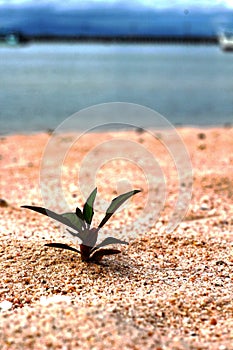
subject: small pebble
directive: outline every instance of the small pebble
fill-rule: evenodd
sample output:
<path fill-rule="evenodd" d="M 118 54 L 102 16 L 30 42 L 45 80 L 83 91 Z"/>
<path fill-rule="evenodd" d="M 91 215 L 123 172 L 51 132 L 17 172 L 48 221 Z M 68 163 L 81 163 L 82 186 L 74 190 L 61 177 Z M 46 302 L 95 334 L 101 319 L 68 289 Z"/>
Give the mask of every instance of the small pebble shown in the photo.
<path fill-rule="evenodd" d="M 5 200 L 1 198 L 0 199 L 0 207 L 8 207 L 9 206 L 6 200 Z"/>

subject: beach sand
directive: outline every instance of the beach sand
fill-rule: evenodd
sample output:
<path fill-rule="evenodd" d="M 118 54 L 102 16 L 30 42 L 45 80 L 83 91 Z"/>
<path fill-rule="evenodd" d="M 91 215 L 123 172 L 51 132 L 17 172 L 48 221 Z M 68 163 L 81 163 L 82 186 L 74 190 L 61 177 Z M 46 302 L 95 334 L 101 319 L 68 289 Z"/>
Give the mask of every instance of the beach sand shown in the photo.
<path fill-rule="evenodd" d="M 180 185 L 176 167 L 169 152 L 163 144 L 163 135 L 157 134 L 157 139 L 150 134 L 139 130 L 83 135 L 73 145 L 74 135 L 59 135 L 56 139 L 53 154 L 44 149 L 53 136 L 46 133 L 30 135 L 18 135 L 2 136 L 0 140 L 0 225 L 0 346 L 1 350 L 32 349 L 38 350 L 47 349 L 205 349 L 220 350 L 233 349 L 233 148 L 233 127 L 204 129 L 190 128 L 179 128 L 178 132 L 190 156 L 193 180 L 191 200 L 187 204 L 187 210 L 182 221 L 173 232 L 167 232 L 166 228 L 177 198 Z M 69 251 L 43 247 L 46 242 L 62 242 L 75 246 L 64 233 L 58 223 L 37 213 L 19 207 L 23 205 L 43 205 L 51 202 L 51 209 L 61 213 L 61 204 L 56 198 L 58 183 L 53 179 L 60 153 L 65 155 L 62 165 L 61 187 L 67 202 L 71 208 L 82 205 L 85 197 L 78 185 L 80 168 L 84 169 L 81 180 L 88 185 L 83 191 L 98 187 L 97 208 L 102 197 L 108 203 L 118 194 L 127 190 L 130 186 L 141 190 L 124 210 L 116 214 L 106 225 L 107 235 L 129 236 L 129 246 L 120 246 L 121 254 L 104 258 L 100 265 L 82 262 L 79 255 Z M 147 186 L 147 172 L 151 171 L 149 164 L 140 163 L 140 167 L 126 159 L 118 159 L 111 143 L 113 137 L 121 143 L 122 139 L 132 140 L 132 153 L 137 145 L 143 150 L 148 149 L 156 158 L 157 170 L 164 174 L 166 194 L 164 201 L 161 205 L 159 188 L 152 193 L 156 200 L 151 211 L 156 210 L 156 204 L 162 210 L 153 221 L 149 213 L 143 215 L 150 190 Z M 102 152 L 95 146 L 100 143 L 107 146 L 104 160 L 95 178 L 87 165 L 82 165 L 86 155 L 94 154 L 93 161 Z M 101 218 L 102 212 L 97 210 L 95 214 L 95 224 Z M 43 194 L 40 190 L 45 185 L 49 186 Z M 188 192 L 192 186 L 190 182 L 184 190 Z M 135 231 L 131 233 L 136 221 Z M 116 184 L 118 177 L 121 183 Z"/>

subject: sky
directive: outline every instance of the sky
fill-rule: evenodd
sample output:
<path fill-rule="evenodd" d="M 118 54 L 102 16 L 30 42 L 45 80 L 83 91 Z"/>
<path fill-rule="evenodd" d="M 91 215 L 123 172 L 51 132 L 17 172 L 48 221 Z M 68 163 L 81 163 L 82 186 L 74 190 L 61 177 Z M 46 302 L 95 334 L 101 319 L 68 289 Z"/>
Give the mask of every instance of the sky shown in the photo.
<path fill-rule="evenodd" d="M 51 1 L 45 0 L 0 0 L 0 5 L 11 5 L 32 4 L 34 3 L 39 5 L 51 3 L 55 4 L 57 6 L 61 5 L 62 7 L 69 6 L 76 6 L 80 7 L 91 6 L 95 4 L 104 4 L 108 5 L 120 3 L 135 6 L 141 5 L 153 8 L 158 8 L 158 9 L 162 8 L 181 7 L 185 8 L 194 7 L 205 8 L 219 6 L 225 7 L 233 10 L 233 0 L 129 0 L 125 1 L 119 0 L 49 0 Z"/>

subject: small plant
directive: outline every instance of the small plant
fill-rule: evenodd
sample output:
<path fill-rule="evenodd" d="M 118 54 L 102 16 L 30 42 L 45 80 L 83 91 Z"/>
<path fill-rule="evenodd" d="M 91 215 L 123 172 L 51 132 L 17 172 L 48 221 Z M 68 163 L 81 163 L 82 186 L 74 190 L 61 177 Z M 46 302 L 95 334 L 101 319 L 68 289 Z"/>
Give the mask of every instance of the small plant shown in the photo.
<path fill-rule="evenodd" d="M 120 195 L 113 199 L 106 212 L 104 217 L 98 226 L 91 228 L 92 219 L 94 214 L 94 210 L 93 207 L 97 192 L 97 188 L 95 188 L 90 195 L 83 207 L 83 212 L 78 206 L 75 213 L 69 212 L 71 213 L 58 214 L 48 209 L 42 207 L 25 205 L 21 208 L 26 208 L 38 212 L 64 224 L 73 230 L 67 229 L 68 232 L 73 236 L 77 237 L 81 240 L 80 251 L 66 244 L 60 243 L 51 243 L 45 244 L 45 246 L 66 249 L 75 252 L 80 253 L 82 261 L 91 262 L 99 262 L 103 256 L 108 255 L 116 254 L 120 253 L 120 250 L 102 248 L 111 244 L 128 244 L 128 243 L 113 237 L 106 237 L 101 243 L 96 245 L 99 231 L 123 203 L 141 190 L 134 190 Z"/>

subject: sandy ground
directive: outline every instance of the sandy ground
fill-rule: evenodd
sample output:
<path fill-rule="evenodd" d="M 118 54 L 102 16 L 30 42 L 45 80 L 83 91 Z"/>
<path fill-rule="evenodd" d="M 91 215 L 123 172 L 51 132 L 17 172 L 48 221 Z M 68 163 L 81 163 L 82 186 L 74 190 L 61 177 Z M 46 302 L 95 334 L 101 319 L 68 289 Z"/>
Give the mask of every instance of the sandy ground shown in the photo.
<path fill-rule="evenodd" d="M 184 128 L 178 131 L 190 155 L 193 173 L 192 197 L 187 206 L 187 212 L 181 224 L 171 233 L 165 231 L 177 197 L 179 185 L 176 168 L 166 147 L 162 143 L 164 135 L 159 135 L 157 140 L 145 131 L 93 134 L 82 137 L 70 147 L 71 135 L 58 135 L 53 156 L 49 155 L 49 161 L 42 178 L 47 186 L 47 203 L 51 199 L 51 209 L 61 212 L 60 202 L 56 200 L 57 184 L 53 177 L 58 155 L 69 148 L 62 166 L 62 189 L 67 202 L 72 209 L 83 204 L 84 198 L 77 184 L 80 176 L 78 172 L 85 155 L 102 153 L 98 150 L 93 151 L 98 143 L 109 144 L 108 163 L 103 163 L 94 180 L 89 168 L 85 165 L 83 177 L 88 185 L 87 192 L 94 185 L 98 186 L 97 208 L 103 198 L 108 202 L 120 192 L 127 190 L 129 185 L 144 190 L 133 198 L 129 205 L 106 224 L 106 230 L 120 237 L 129 235 L 129 246 L 119 246 L 122 252 L 118 256 L 104 258 L 101 265 L 82 262 L 79 255 L 72 252 L 44 247 L 44 243 L 58 241 L 74 245 L 56 222 L 39 214 L 20 208 L 21 205 L 43 205 L 45 199 L 41 194 L 41 165 L 46 144 L 51 138 L 50 134 L 18 135 L 0 137 L 0 213 L 0 348 L 4 350 L 29 349 L 174 349 L 233 349 L 233 184 L 233 128 L 196 129 Z M 166 180 L 166 199 L 154 222 L 148 213 L 143 213 L 151 190 L 146 180 L 151 164 L 141 164 L 139 169 L 135 164 L 116 158 L 111 142 L 112 138 L 128 139 L 154 154 Z M 151 211 L 162 205 L 159 197 Z M 103 213 L 96 210 L 95 223 Z M 164 195 L 158 190 L 152 193 L 154 197 Z M 54 199 L 50 198 L 50 191 L 54 191 Z M 135 232 L 131 232 L 136 221 Z M 117 187 L 117 179 L 121 179 Z"/>

